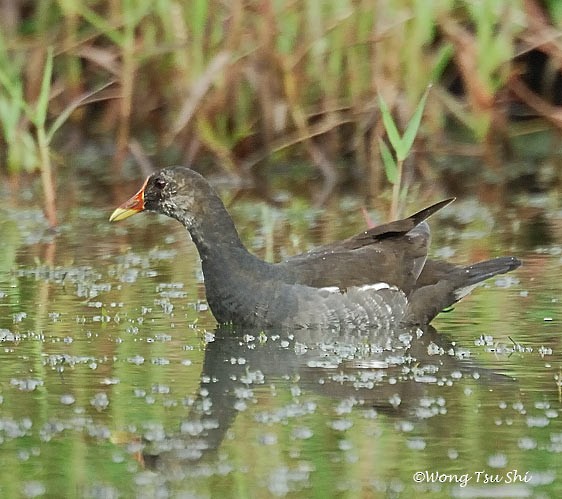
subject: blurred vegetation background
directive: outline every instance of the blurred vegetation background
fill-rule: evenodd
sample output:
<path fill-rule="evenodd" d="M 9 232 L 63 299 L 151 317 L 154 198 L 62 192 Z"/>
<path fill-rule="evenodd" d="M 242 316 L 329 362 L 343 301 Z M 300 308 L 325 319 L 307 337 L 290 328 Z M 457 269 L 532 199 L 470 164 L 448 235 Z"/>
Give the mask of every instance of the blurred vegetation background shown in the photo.
<path fill-rule="evenodd" d="M 558 129 L 562 126 L 562 45 L 561 40 L 562 2 L 555 0 L 130 0 L 0 0 L 0 172 L 12 176 L 31 171 L 40 172 L 49 224 L 56 225 L 56 169 L 65 164 L 64 158 L 94 147 L 112 175 L 123 176 L 123 165 L 133 164 L 143 172 L 172 163 L 190 164 L 200 170 L 212 169 L 266 193 L 271 176 L 281 169 L 296 179 L 317 179 L 316 203 L 323 204 L 336 187 L 351 181 L 367 196 L 404 194 L 416 179 L 431 185 L 444 181 L 452 192 L 467 178 L 496 187 L 516 182 L 537 186 L 545 177 L 541 161 L 516 161 L 536 145 L 535 133 L 542 132 L 539 149 L 548 154 L 559 151 Z M 394 145 L 381 111 L 381 101 L 388 109 L 399 132 L 405 131 L 431 84 L 415 142 L 397 177 L 383 161 L 385 144 Z M 547 187 L 560 184 L 559 168 L 550 167 Z M 435 158 L 464 157 L 472 161 L 444 161 Z"/>

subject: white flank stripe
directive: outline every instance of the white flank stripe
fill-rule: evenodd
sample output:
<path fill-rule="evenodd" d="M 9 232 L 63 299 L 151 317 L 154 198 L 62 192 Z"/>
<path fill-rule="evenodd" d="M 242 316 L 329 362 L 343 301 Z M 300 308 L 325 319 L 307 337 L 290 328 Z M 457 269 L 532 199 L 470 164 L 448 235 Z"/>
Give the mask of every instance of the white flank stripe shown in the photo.
<path fill-rule="evenodd" d="M 369 284 L 370 285 L 365 285 L 358 287 L 358 290 L 365 291 L 376 291 L 384 289 L 390 289 L 391 287 L 388 283 L 380 282 L 379 283 Z"/>

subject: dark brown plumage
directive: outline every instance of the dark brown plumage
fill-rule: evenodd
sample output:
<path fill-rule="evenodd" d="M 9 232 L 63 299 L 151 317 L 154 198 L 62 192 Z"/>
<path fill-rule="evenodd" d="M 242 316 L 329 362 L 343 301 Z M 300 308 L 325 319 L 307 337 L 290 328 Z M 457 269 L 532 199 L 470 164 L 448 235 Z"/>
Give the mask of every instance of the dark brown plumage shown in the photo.
<path fill-rule="evenodd" d="M 201 257 L 208 303 L 217 320 L 222 323 L 232 322 L 239 325 L 347 328 L 389 327 L 399 323 L 425 324 L 430 322 L 437 314 L 469 293 L 475 285 L 491 276 L 511 271 L 521 264 L 515 257 L 503 257 L 463 267 L 427 259 L 431 231 L 425 219 L 454 200 L 448 198 L 409 217 L 372 228 L 348 239 L 323 246 L 276 264 L 266 263 L 248 252 L 241 242 L 232 220 L 219 197 L 204 178 L 192 170 L 174 166 L 151 175 L 137 194 L 113 212 L 110 220 L 117 221 L 143 210 L 155 211 L 177 219 L 189 231 Z"/>

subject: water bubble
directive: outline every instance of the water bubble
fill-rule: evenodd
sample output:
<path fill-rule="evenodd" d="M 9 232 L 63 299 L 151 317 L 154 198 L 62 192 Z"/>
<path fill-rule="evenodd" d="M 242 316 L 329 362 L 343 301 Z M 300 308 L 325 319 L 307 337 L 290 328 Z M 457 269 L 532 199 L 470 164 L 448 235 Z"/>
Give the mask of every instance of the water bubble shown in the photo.
<path fill-rule="evenodd" d="M 534 438 L 528 437 L 522 437 L 518 439 L 518 447 L 522 450 L 531 450 L 536 448 L 537 446 L 537 442 Z"/>
<path fill-rule="evenodd" d="M 401 397 L 397 394 L 393 394 L 388 400 L 391 405 L 395 408 L 399 406 L 401 403 Z"/>
<path fill-rule="evenodd" d="M 22 322 L 27 316 L 27 313 L 25 312 L 20 312 L 12 314 L 12 317 L 13 323 L 18 323 Z"/>
<path fill-rule="evenodd" d="M 168 385 L 160 384 L 154 384 L 151 389 L 152 393 L 161 394 L 169 394 L 171 393 L 171 389 Z"/>
<path fill-rule="evenodd" d="M 46 489 L 45 485 L 41 482 L 37 481 L 28 481 L 23 484 L 22 495 L 27 498 L 40 497 L 46 493 Z"/>
<path fill-rule="evenodd" d="M 272 433 L 267 433 L 265 434 L 260 436 L 259 441 L 262 445 L 273 445 L 277 444 L 278 440 L 276 435 Z"/>
<path fill-rule="evenodd" d="M 421 438 L 414 438 L 412 439 L 408 439 L 406 443 L 407 447 L 412 450 L 424 450 L 426 447 L 426 441 Z"/>
<path fill-rule="evenodd" d="M 150 360 L 153 365 L 165 366 L 170 364 L 170 360 L 166 358 L 154 358 Z"/>
<path fill-rule="evenodd" d="M 20 334 L 18 334 L 14 333 L 7 329 L 0 329 L 0 342 L 13 342 L 20 341 L 21 337 Z"/>
<path fill-rule="evenodd" d="M 29 392 L 34 391 L 38 387 L 43 386 L 43 380 L 37 379 L 22 379 L 22 380 L 14 378 L 10 380 L 10 385 L 17 387 L 21 391 L 25 391 Z"/>
<path fill-rule="evenodd" d="M 96 394 L 90 399 L 90 403 L 96 410 L 101 411 L 105 410 L 109 405 L 109 399 L 106 393 L 104 392 L 100 392 Z"/>
<path fill-rule="evenodd" d="M 314 433 L 313 432 L 310 428 L 306 427 L 295 427 L 292 432 L 291 435 L 293 439 L 303 440 L 308 439 L 312 437 Z"/>
<path fill-rule="evenodd" d="M 527 425 L 530 429 L 532 427 L 542 428 L 548 426 L 550 421 L 547 417 L 541 416 L 532 417 L 534 416 L 528 416 L 526 421 Z"/>
<path fill-rule="evenodd" d="M 507 456 L 505 454 L 499 453 L 489 456 L 488 461 L 488 465 L 493 468 L 502 468 L 506 466 L 508 462 Z"/>
<path fill-rule="evenodd" d="M 70 405 L 74 404 L 75 400 L 75 397 L 71 394 L 62 394 L 60 398 L 60 403 L 64 405 Z"/>
<path fill-rule="evenodd" d="M 353 423 L 351 420 L 347 419 L 337 419 L 330 422 L 328 423 L 328 427 L 329 426 L 335 430 L 340 431 L 345 431 L 353 427 Z"/>

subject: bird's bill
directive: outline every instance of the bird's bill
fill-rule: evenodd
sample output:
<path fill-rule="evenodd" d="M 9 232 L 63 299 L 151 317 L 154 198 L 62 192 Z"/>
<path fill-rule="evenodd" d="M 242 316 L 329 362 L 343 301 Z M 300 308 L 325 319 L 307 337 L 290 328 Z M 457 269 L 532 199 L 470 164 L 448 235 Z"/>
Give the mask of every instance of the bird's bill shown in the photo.
<path fill-rule="evenodd" d="M 140 190 L 133 196 L 128 200 L 114 210 L 109 219 L 110 222 L 114 222 L 123 220 L 144 210 L 144 190 L 147 184 L 148 178 L 144 183 Z"/>

